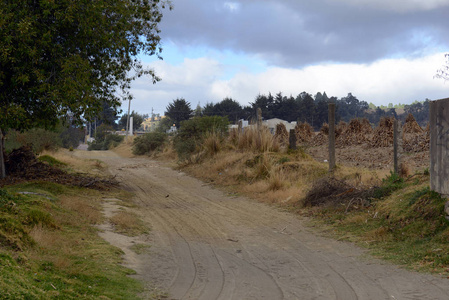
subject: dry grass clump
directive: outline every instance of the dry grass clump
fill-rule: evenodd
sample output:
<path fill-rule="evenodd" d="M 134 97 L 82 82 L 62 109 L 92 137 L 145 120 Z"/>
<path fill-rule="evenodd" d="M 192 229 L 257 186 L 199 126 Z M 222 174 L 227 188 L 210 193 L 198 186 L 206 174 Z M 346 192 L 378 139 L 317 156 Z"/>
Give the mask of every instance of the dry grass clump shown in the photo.
<path fill-rule="evenodd" d="M 98 206 L 94 205 L 92 202 L 87 200 L 80 197 L 70 196 L 62 196 L 60 202 L 62 207 L 71 211 L 77 212 L 78 215 L 81 215 L 91 224 L 97 224 L 101 223 L 102 219 L 102 215 Z M 72 215 L 71 218 L 65 217 L 61 222 L 72 224 L 76 224 L 78 217 L 77 215 Z"/>
<path fill-rule="evenodd" d="M 212 156 L 216 154 L 222 150 L 223 144 L 222 136 L 219 134 L 215 132 L 209 132 L 205 134 L 204 140 L 202 146 L 205 151 L 207 154 Z"/>
<path fill-rule="evenodd" d="M 295 131 L 296 139 L 298 143 L 309 143 L 312 139 L 314 136 L 314 132 L 312 126 L 310 125 L 306 122 L 303 123 L 299 122 L 295 127 Z"/>
<path fill-rule="evenodd" d="M 269 174 L 268 179 L 268 190 L 272 191 L 276 191 L 281 189 L 284 188 L 285 184 L 286 184 L 284 176 L 282 170 L 276 169 L 272 169 Z"/>
<path fill-rule="evenodd" d="M 262 126 L 259 131 L 256 126 L 250 126 L 245 129 L 243 133 L 239 135 L 238 146 L 237 144 L 238 149 L 243 150 L 249 150 L 259 152 L 269 152 L 267 151 L 278 152 L 280 149 L 280 145 L 276 138 L 272 135 L 268 127 Z"/>

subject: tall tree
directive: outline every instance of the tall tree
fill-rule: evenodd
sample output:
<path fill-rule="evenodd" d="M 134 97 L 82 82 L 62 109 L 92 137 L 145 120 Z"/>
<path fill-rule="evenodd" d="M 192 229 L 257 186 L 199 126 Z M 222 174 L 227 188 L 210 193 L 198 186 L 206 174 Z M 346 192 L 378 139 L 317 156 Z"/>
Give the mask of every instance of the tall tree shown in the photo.
<path fill-rule="evenodd" d="M 182 121 L 190 119 L 193 113 L 193 109 L 192 111 L 189 101 L 188 103 L 184 98 L 179 98 L 170 103 L 166 108 L 166 110 L 165 115 L 172 120 L 176 127 L 177 128 L 179 128 Z"/>
<path fill-rule="evenodd" d="M 449 80 L 449 53 L 445 54 L 445 56 L 446 61 L 445 62 L 441 69 L 437 70 L 437 75 L 436 73 L 435 77 L 440 78 L 445 80 Z"/>
<path fill-rule="evenodd" d="M 149 117 L 148 114 L 140 114 L 134 111 L 130 114 L 130 117 L 134 118 L 133 119 L 133 130 L 138 130 L 141 126 L 144 120 L 148 118 Z M 128 114 L 124 114 L 120 119 L 118 125 L 119 129 L 126 129 L 127 127 L 128 118 Z"/>
<path fill-rule="evenodd" d="M 5 177 L 3 158 L 3 135 L 8 128 L 23 130 L 35 127 L 51 127 L 56 125 L 59 118 L 70 112 L 77 121 L 84 117 L 97 115 L 105 102 L 115 109 L 120 106 L 122 98 L 132 98 L 129 92 L 131 80 L 143 75 L 149 75 L 154 84 L 159 79 L 151 69 L 145 69 L 137 57 L 140 53 L 159 56 L 161 51 L 158 25 L 162 18 L 162 9 L 166 6 L 166 1 L 154 0 L 119 0 L 77 1 L 69 0 L 47 1 L 3 1 L 0 7 L 0 151 L 2 158 L 0 162 L 0 177 Z"/>

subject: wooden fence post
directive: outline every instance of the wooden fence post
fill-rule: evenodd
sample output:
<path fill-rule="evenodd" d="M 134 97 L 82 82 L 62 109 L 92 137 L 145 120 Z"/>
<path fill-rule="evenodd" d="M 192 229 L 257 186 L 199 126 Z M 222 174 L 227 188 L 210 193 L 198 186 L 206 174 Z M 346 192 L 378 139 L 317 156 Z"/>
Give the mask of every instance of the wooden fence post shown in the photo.
<path fill-rule="evenodd" d="M 295 129 L 290 129 L 289 134 L 289 149 L 294 150 L 298 149 L 296 147 L 296 141 L 297 143 L 296 138 Z"/>
<path fill-rule="evenodd" d="M 398 147 L 398 122 L 396 118 L 395 117 L 393 124 L 393 134 L 394 160 L 394 173 L 397 174 L 399 173 L 399 166 Z"/>
<path fill-rule="evenodd" d="M 336 165 L 335 148 L 335 103 L 329 103 L 328 107 L 328 111 L 329 133 L 329 171 L 331 174 L 334 170 Z"/>

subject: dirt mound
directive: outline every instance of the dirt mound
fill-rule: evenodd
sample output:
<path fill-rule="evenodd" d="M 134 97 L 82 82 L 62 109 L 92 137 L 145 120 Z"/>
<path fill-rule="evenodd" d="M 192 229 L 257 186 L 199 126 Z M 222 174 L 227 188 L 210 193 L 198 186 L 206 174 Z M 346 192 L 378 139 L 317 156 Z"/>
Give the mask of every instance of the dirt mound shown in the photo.
<path fill-rule="evenodd" d="M 392 117 L 384 117 L 380 119 L 379 126 L 374 130 L 373 137 L 369 144 L 370 146 L 375 148 L 382 147 L 389 147 L 393 145 L 393 140 L 394 140 L 393 136 L 394 118 Z"/>
<path fill-rule="evenodd" d="M 312 126 L 310 125 L 306 122 L 303 123 L 299 122 L 295 127 L 295 132 L 296 138 L 298 143 L 309 143 L 312 139 L 314 136 L 314 132 Z"/>
<path fill-rule="evenodd" d="M 372 134 L 373 130 L 369 122 L 366 118 L 361 119 L 352 119 L 348 125 L 341 126 L 344 129 L 337 137 L 336 142 L 336 146 L 341 148 L 349 146 L 358 145 L 363 144 L 370 141 L 370 135 Z M 340 127 L 340 125 L 336 127 Z"/>
<path fill-rule="evenodd" d="M 96 178 L 80 174 L 70 174 L 60 169 L 39 161 L 37 159 L 30 147 L 21 147 L 21 148 L 14 150 L 8 155 L 6 156 L 5 163 L 7 177 L 0 181 L 0 187 L 2 186 L 14 184 L 26 181 L 30 181 L 34 180 L 54 182 L 60 184 L 91 188 L 103 190 L 118 184 L 116 180 L 112 178 L 107 179 L 103 178 Z"/>
<path fill-rule="evenodd" d="M 312 188 L 303 200 L 303 204 L 307 207 L 324 206 L 340 206 L 347 211 L 350 209 L 369 206 L 370 202 L 369 199 L 372 197 L 373 189 L 369 189 L 361 190 L 356 188 L 341 180 L 336 179 L 332 177 L 325 177 L 315 182 Z"/>

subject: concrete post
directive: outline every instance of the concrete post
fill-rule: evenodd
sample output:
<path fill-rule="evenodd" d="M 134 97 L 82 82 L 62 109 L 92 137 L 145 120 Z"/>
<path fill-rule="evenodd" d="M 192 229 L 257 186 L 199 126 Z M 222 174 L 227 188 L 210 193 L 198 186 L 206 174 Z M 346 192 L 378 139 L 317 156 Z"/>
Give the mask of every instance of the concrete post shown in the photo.
<path fill-rule="evenodd" d="M 394 173 L 397 174 L 399 173 L 399 167 L 398 148 L 398 122 L 395 118 L 394 120 L 393 127 L 393 139 L 394 155 L 394 159 L 393 157 L 394 163 Z"/>
<path fill-rule="evenodd" d="M 132 137 L 133 133 L 133 118 L 131 115 L 130 119 L 129 128 L 129 133 Z"/>
<path fill-rule="evenodd" d="M 331 174 L 334 170 L 336 165 L 335 148 L 335 107 L 336 107 L 335 103 L 330 102 L 328 106 L 328 111 L 329 133 L 329 171 Z"/>
<path fill-rule="evenodd" d="M 294 150 L 298 149 L 297 148 L 296 145 L 296 138 L 295 129 L 290 129 L 289 134 L 289 149 Z"/>
<path fill-rule="evenodd" d="M 262 112 L 261 108 L 258 108 L 257 111 L 257 129 L 260 131 L 262 127 Z"/>

